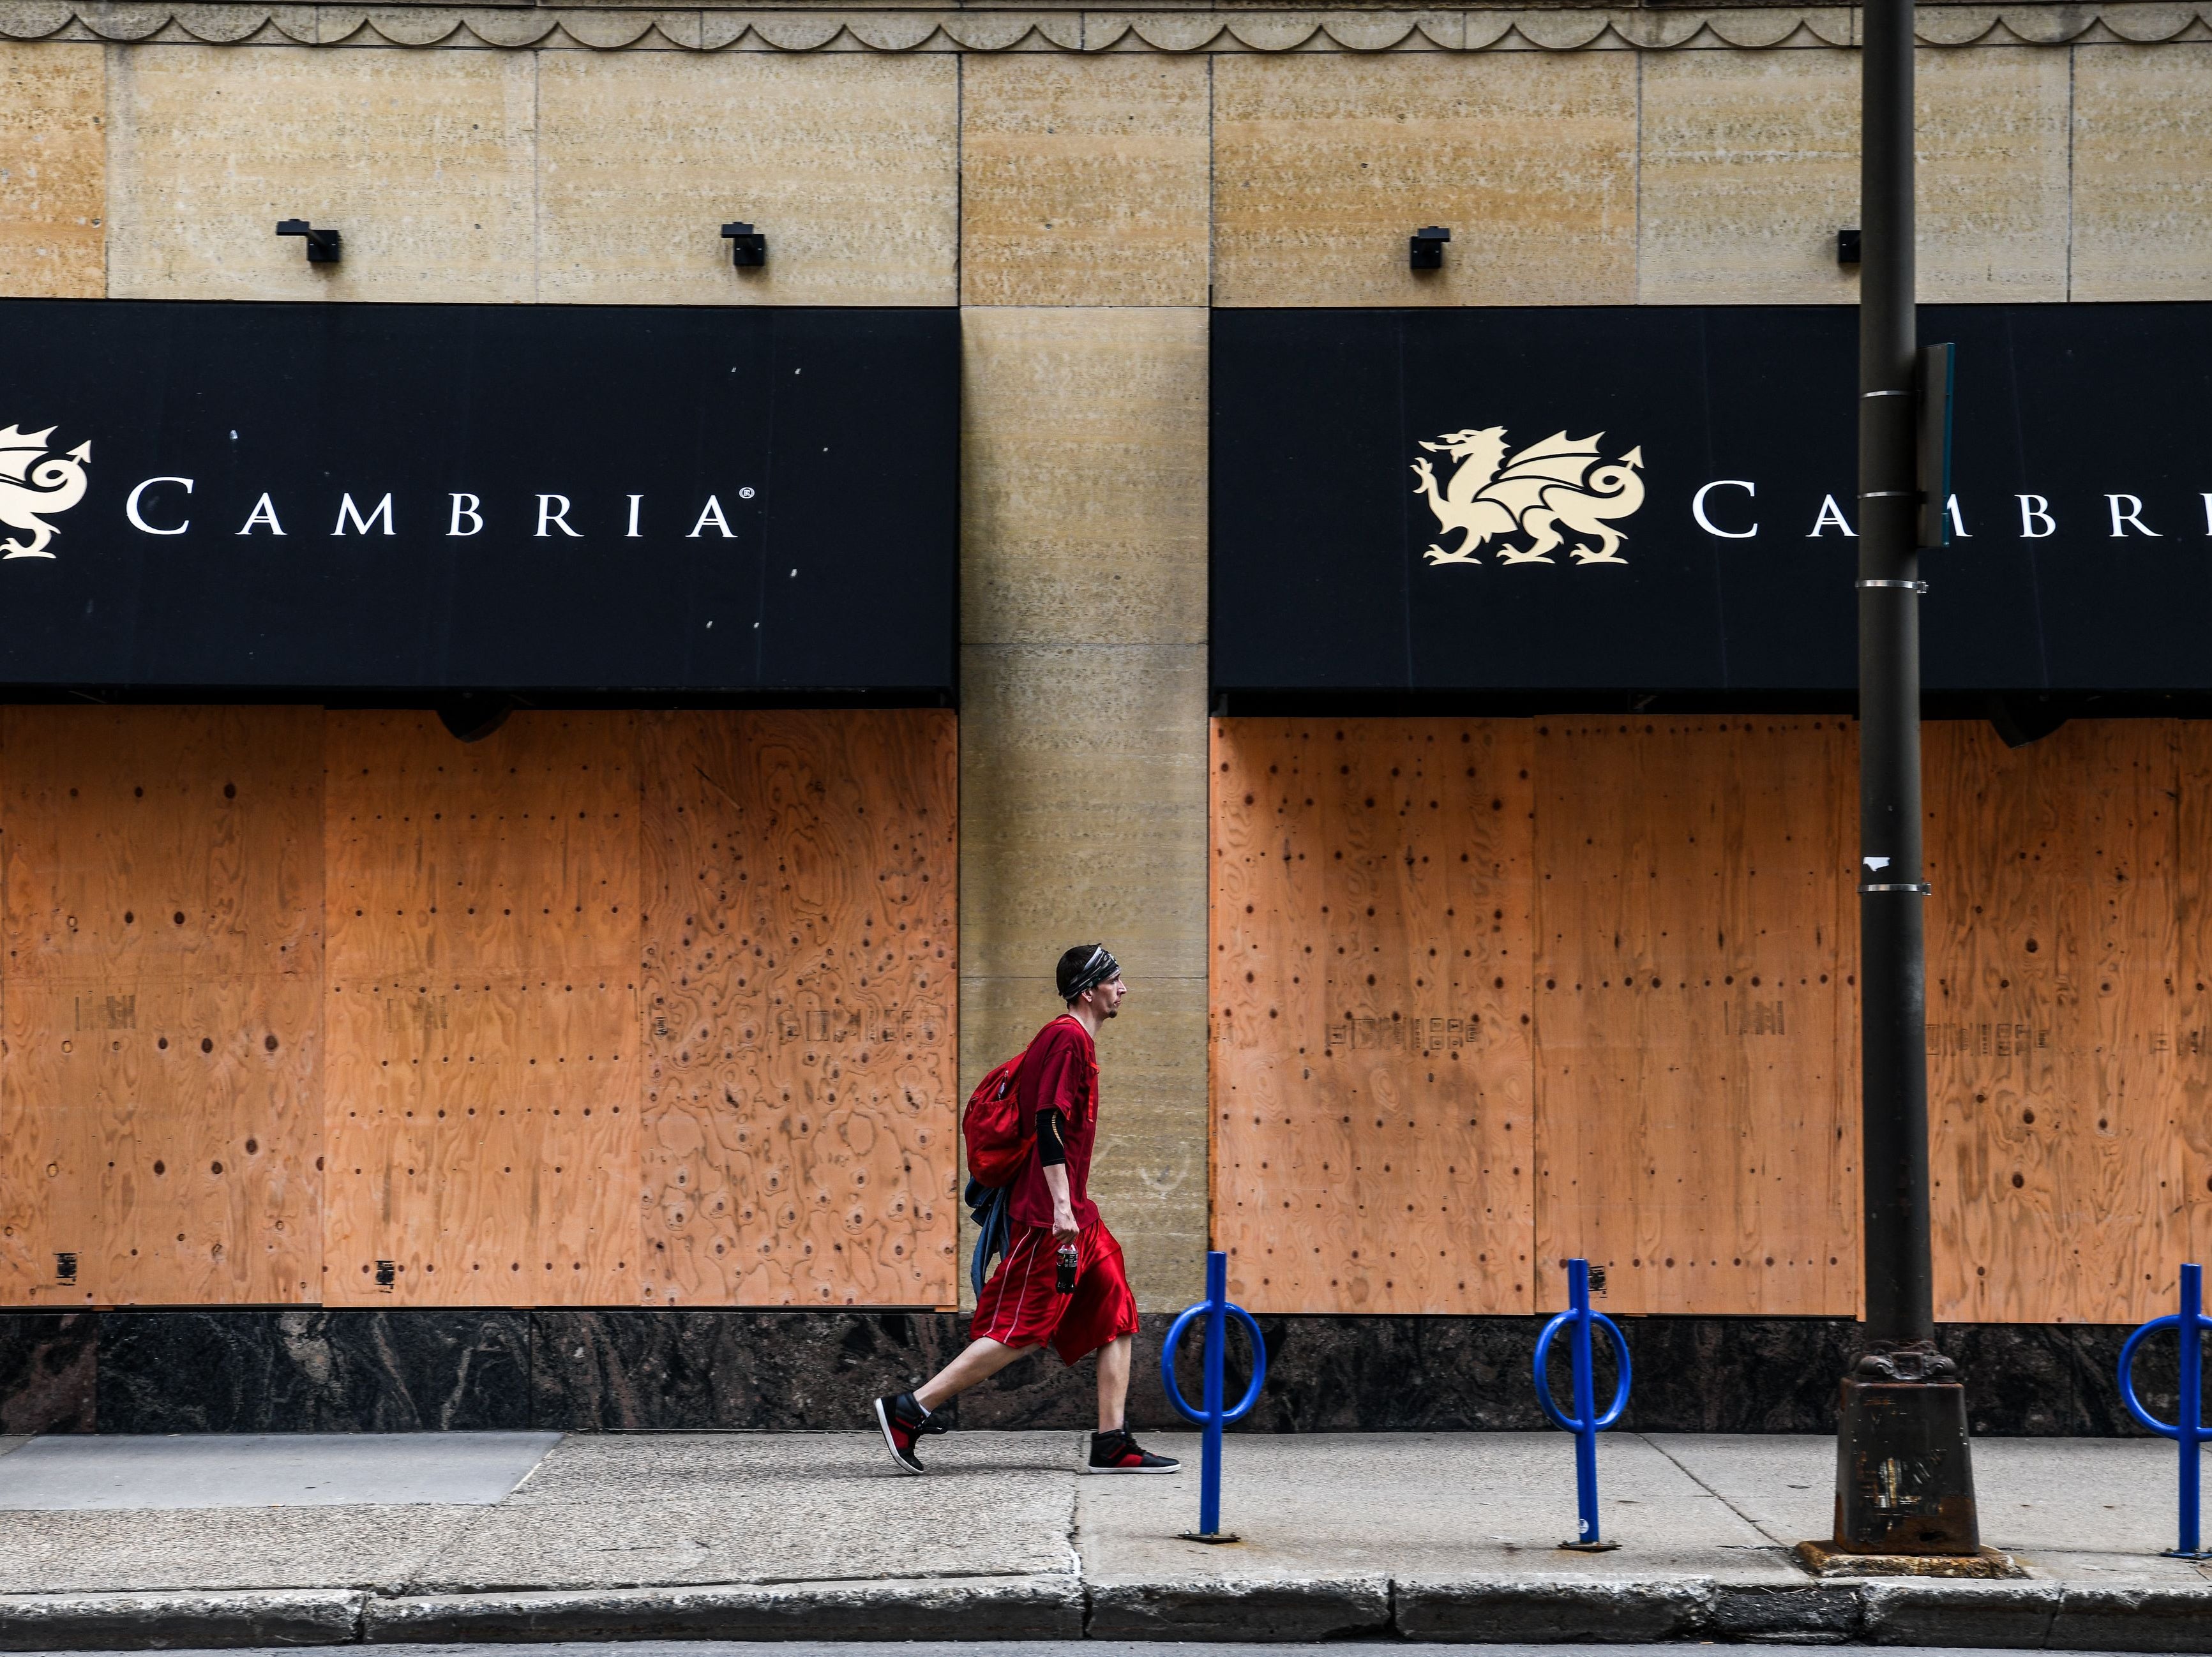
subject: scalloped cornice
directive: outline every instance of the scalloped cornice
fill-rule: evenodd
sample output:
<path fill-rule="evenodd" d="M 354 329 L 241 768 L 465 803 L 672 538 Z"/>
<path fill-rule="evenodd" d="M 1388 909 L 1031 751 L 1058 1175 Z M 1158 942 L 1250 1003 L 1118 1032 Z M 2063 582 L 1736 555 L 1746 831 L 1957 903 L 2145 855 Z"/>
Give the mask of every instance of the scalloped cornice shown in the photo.
<path fill-rule="evenodd" d="M 0 38 L 15 40 L 549 50 L 974 52 L 1336 52 L 1834 47 L 1856 44 L 1856 10 L 1847 6 L 1775 5 L 1633 8 L 1553 6 L 1473 9 L 1173 9 L 1115 12 L 1071 9 L 896 9 L 834 3 L 769 11 L 740 5 L 665 9 L 649 6 L 269 4 L 235 0 L 0 0 Z M 2212 40 L 2212 1 L 2117 0 L 2111 4 L 2038 3 L 1922 5 L 1917 13 L 1918 39 L 1934 46 L 2155 43 Z"/>

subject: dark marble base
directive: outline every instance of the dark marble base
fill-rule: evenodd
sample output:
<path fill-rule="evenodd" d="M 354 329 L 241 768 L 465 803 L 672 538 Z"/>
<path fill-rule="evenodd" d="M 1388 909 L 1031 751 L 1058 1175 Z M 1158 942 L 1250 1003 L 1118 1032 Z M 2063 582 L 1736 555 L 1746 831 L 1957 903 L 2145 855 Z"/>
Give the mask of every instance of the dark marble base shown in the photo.
<path fill-rule="evenodd" d="M 0 1435 L 50 1432 L 89 1432 L 97 1427 L 95 1384 L 99 1314 L 83 1312 L 27 1312 L 0 1314 Z"/>
<path fill-rule="evenodd" d="M 0 1431 L 396 1431 L 542 1428 L 576 1430 L 842 1429 L 866 1424 L 873 1396 L 915 1384 L 960 1350 L 967 1320 L 950 1313 L 809 1311 L 150 1309 L 103 1313 L 0 1312 Z M 1275 1316 L 1261 1319 L 1271 1357 L 1264 1395 L 1240 1431 L 1526 1430 L 1542 1427 L 1529 1369 L 1540 1318 Z M 1839 1319 L 1621 1318 L 1635 1362 L 1635 1388 L 1623 1425 L 1644 1430 L 1765 1433 L 1832 1431 L 1838 1383 L 1856 1349 L 1856 1325 Z M 1940 1344 L 1965 1367 L 1972 1430 L 1991 1435 L 2140 1435 L 2120 1404 L 2113 1369 L 2125 1327 L 1979 1325 L 1943 1328 Z M 958 1401 L 957 1417 L 969 1428 L 1085 1428 L 1094 1417 L 1094 1365 L 1067 1367 L 1045 1352 L 1023 1359 Z M 1158 1351 L 1170 1319 L 1146 1315 L 1132 1383 L 1128 1418 L 1142 1429 L 1178 1425 L 1160 1384 Z M 2136 1369 L 2142 1397 L 2170 1418 L 2179 1375 L 2171 1341 L 2153 1344 Z M 1232 1337 L 1231 1393 L 1245 1385 L 1242 1341 Z M 1187 1396 L 1200 1396 L 1199 1377 L 1187 1351 L 1179 1373 Z M 1610 1363 L 1601 1363 L 1601 1397 L 1610 1395 Z"/>
<path fill-rule="evenodd" d="M 866 1423 L 874 1397 L 916 1385 L 955 1356 L 967 1342 L 966 1316 L 931 1313 L 547 1311 L 533 1313 L 533 1405 L 538 1421 L 580 1429 L 749 1428 L 822 1430 Z M 1023 1358 L 957 1401 L 955 1417 L 969 1428 L 1063 1428 L 1091 1425 L 1095 1414 L 1095 1365 L 1066 1366 L 1048 1352 Z M 1149 1427 L 1173 1420 L 1158 1373 L 1158 1350 L 1170 1318 L 1146 1314 L 1128 1399 L 1131 1420 Z M 1200 1384 L 1194 1371 L 1188 1381 L 1194 1397 Z"/>
<path fill-rule="evenodd" d="M 521 1429 L 530 1426 L 531 1329 L 528 1313 L 496 1310 L 348 1311 L 220 1309 L 112 1312 L 100 1314 L 98 1363 L 99 1427 L 109 1432 L 392 1431 Z"/>

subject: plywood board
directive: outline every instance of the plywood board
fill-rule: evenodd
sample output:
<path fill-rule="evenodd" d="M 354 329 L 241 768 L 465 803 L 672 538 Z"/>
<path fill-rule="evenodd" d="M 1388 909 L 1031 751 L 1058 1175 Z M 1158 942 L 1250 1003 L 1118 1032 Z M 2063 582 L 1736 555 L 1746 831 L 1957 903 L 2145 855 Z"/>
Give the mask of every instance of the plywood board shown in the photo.
<path fill-rule="evenodd" d="M 659 714 L 647 719 L 644 1163 L 645 1304 L 950 1304 L 956 1292 L 956 716 L 927 711 Z"/>
<path fill-rule="evenodd" d="M 454 968 L 521 973 L 635 964 L 638 943 L 636 718 L 629 713 L 517 713 L 494 735 L 473 744 L 459 744 L 430 713 L 332 713 L 327 716 L 330 961 L 349 973 L 374 965 L 404 974 Z"/>
<path fill-rule="evenodd" d="M 628 713 L 518 713 L 489 738 L 461 745 L 427 713 L 331 713 L 328 717 L 328 1170 L 326 1304 L 626 1304 L 638 1300 L 637 1143 L 639 887 L 637 717 Z"/>
<path fill-rule="evenodd" d="M 2008 750 L 1985 725 L 1958 723 L 1928 727 L 1929 1045 L 1937 1317 L 1966 1321 L 2135 1321 L 2172 1308 L 2179 1265 L 2212 1242 L 2212 1162 L 2205 1125 L 2208 1009 L 2200 922 L 2185 932 L 2185 889 L 2201 884 L 2205 839 L 2184 835 L 2185 814 L 2201 829 L 2212 754 L 2193 725 L 2143 720 L 2075 722 L 2023 750 Z"/>
<path fill-rule="evenodd" d="M 305 1303 L 319 1293 L 320 986 L 307 974 L 188 981 L 145 977 L 120 996 L 97 987 L 20 980 L 8 986 L 9 1093 L 36 1103 L 46 1131 L 32 1130 L 26 1150 L 44 1141 L 47 1167 L 27 1168 L 29 1189 L 47 1193 L 39 1217 L 43 1242 L 23 1302 L 61 1304 L 79 1296 L 104 1304 Z M 52 1257 L 76 1256 L 75 1285 L 60 1281 Z M 10 1156 L 9 1185 L 21 1166 Z"/>
<path fill-rule="evenodd" d="M 1245 1302 L 1274 1311 L 1510 1311 L 1559 1302 L 1564 1259 L 1579 1253 L 1609 1267 L 1608 1307 L 1620 1311 L 1849 1314 L 1856 1305 L 1856 1029 L 1843 1023 L 1856 970 L 1848 845 L 1855 750 L 1849 727 L 1833 720 L 1239 721 L 1216 722 L 1212 778 L 1215 1227 Z M 1417 1003 L 1473 997 L 1459 1019 Z M 1425 1113 L 1439 1086 L 1465 1111 Z"/>
<path fill-rule="evenodd" d="M 1231 1295 L 1254 1311 L 1524 1313 L 1532 1310 L 1529 998 L 1530 798 L 1528 727 L 1521 722 L 1219 719 L 1214 722 L 1211 1040 L 1215 1245 L 1231 1253 Z"/>
<path fill-rule="evenodd" d="M 4 925 L 8 976 L 52 981 L 129 973 L 195 979 L 315 970 L 321 942 L 320 709 L 14 707 L 4 713 L 8 786 L 4 804 L 8 859 Z"/>
<path fill-rule="evenodd" d="M 1534 1174 L 1529 1225 L 1537 1304 L 1557 1304 L 1564 1258 L 1585 1254 L 1609 1267 L 1611 1308 L 1626 1312 L 1848 1315 L 1856 1308 L 1859 1175 L 1854 731 L 1826 719 L 1540 719 L 1522 726 L 1532 773 L 1530 853 L 1518 873 L 1508 873 L 1504 913 L 1533 913 L 1531 948 L 1519 957 L 1533 1020 Z M 1929 1107 L 1938 1318 L 1999 1321 L 2128 1321 L 2165 1309 L 2179 1262 L 2212 1248 L 2212 731 L 2185 722 L 2076 722 L 2019 751 L 1977 721 L 1926 726 Z M 1273 1261 L 1292 1246 L 1348 1266 L 1404 1254 L 1395 1225 L 1425 1211 L 1412 1159 L 1379 1154 L 1386 1141 L 1328 1135 L 1326 1113 L 1297 1108 L 1316 1085 L 1299 1035 L 1325 1017 L 1303 943 L 1287 955 L 1280 940 L 1303 931 L 1320 955 L 1414 960 L 1449 932 L 1431 908 L 1346 900 L 1340 868 L 1370 861 L 1364 767 L 1382 764 L 1423 727 L 1353 722 L 1334 780 L 1296 724 L 1223 721 L 1214 733 L 1214 1088 L 1216 1237 Z M 1269 1310 L 1369 1309 L 1343 1273 L 1272 1282 L 1246 1266 L 1242 1292 Z M 1416 1068 L 1402 1054 L 1369 1063 L 1368 1086 L 1402 1089 Z M 1334 1116 L 1339 1136 L 1381 1133 L 1389 1114 Z M 1486 1309 L 1454 1287 L 1433 1310 Z M 1300 1177 L 1317 1193 L 1281 1206 Z"/>
<path fill-rule="evenodd" d="M 1856 920 L 1846 828 L 1856 754 L 1850 726 L 1837 719 L 1552 719 L 1536 723 L 1537 1248 L 1541 1303 L 1564 1302 L 1564 1259 L 1579 1254 L 1608 1268 L 1608 1310 L 1847 1316 L 1855 1310 L 1857 1278 L 1855 1027 L 1848 1023 Z"/>
<path fill-rule="evenodd" d="M 0 798 L 4 889 L 6 1064 L 0 1070 L 0 1296 L 14 1304 L 311 1302 L 319 1291 L 321 869 L 320 710 L 271 708 L 131 709 L 17 707 L 0 719 L 6 784 Z"/>

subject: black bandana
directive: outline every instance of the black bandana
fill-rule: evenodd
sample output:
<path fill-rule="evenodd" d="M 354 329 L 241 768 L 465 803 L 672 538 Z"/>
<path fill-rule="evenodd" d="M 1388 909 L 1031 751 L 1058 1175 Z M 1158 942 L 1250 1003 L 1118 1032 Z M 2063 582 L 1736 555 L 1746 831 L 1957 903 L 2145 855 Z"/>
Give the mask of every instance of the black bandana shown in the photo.
<path fill-rule="evenodd" d="M 1088 991 L 1115 978 L 1120 973 L 1119 963 L 1103 944 L 1095 947 L 1089 958 L 1073 975 L 1060 986 L 1061 999 L 1071 1002 Z"/>

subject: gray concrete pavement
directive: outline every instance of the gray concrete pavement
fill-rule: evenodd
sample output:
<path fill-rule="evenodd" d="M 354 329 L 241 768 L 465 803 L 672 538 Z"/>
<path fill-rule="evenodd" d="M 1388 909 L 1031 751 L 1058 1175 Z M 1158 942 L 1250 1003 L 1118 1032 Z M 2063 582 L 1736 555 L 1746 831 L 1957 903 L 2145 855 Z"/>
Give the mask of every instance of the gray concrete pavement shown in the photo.
<path fill-rule="evenodd" d="M 1595 1557 L 1557 1551 L 1574 1524 L 1571 1442 L 1561 1434 L 1231 1436 L 1226 1452 L 1224 1520 L 1243 1540 L 1217 1547 L 1178 1539 L 1197 1520 L 1196 1435 L 1152 1440 L 1190 1465 L 1176 1478 L 1084 1478 L 1080 1434 L 972 1432 L 927 1442 L 927 1477 L 900 1477 L 872 1434 L 568 1435 L 487 1435 L 259 1441 L 241 1439 L 40 1440 L 0 1458 L 0 1650 L 204 1644 L 813 1635 L 1012 1637 L 1062 1635 L 1147 1639 L 1787 1639 L 1803 1637 L 2212 1651 L 2212 1581 L 2193 1563 L 2160 1558 L 2173 1523 L 2174 1451 L 2148 1441 L 1978 1441 L 1975 1451 L 1986 1539 L 2015 1552 L 2033 1575 L 2019 1584 L 1814 1583 L 1792 1563 L 1790 1544 L 1826 1533 L 1835 1449 L 1830 1439 L 1607 1435 L 1600 1454 L 1604 1528 L 1621 1549 Z"/>
<path fill-rule="evenodd" d="M 0 1594 L 179 1590 L 209 1591 L 325 1587 L 398 1592 L 416 1580 L 428 1563 L 454 1543 L 479 1508 L 361 1506 L 21 1513 L 0 1513 Z"/>
<path fill-rule="evenodd" d="M 2175 1540 L 2177 1450 L 2164 1440 L 1981 1439 L 1972 1446 L 1984 1541 L 2020 1557 L 2033 1574 L 2055 1578 L 2118 1575 L 2173 1581 L 2205 1580 L 2197 1564 L 2157 1557 Z M 1645 1439 L 1771 1541 L 1785 1544 L 1827 1534 L 1832 1520 L 1835 1449 L 1832 1437 L 1651 1435 Z"/>
<path fill-rule="evenodd" d="M 438 1435 L 276 1435 L 123 1436 L 58 1435 L 36 1439 L 0 1459 L 0 1511 L 126 1510 L 416 1504 L 489 1505 L 507 1497 L 561 1438 L 556 1432 L 458 1432 Z"/>
<path fill-rule="evenodd" d="M 1085 1479 L 1079 1493 L 1078 1527 L 1085 1576 L 1099 1581 L 1129 1581 L 1167 1575 L 1292 1578 L 1333 1573 L 1445 1578 L 1531 1570 L 1603 1577 L 1616 1567 L 1616 1556 L 1559 1552 L 1557 1544 L 1576 1534 L 1571 1439 L 1556 1434 L 1233 1436 L 1224 1445 L 1223 1525 L 1242 1539 L 1229 1547 L 1176 1540 L 1177 1531 L 1196 1528 L 1196 1479 Z M 1612 1435 L 1601 1447 L 1601 1528 L 1646 1575 L 1693 1575 L 1720 1570 L 1784 1581 L 1802 1579 L 1772 1540 L 1644 1438 Z M 1198 1435 L 1158 1435 L 1146 1442 L 1196 1467 Z"/>
<path fill-rule="evenodd" d="M 898 1477 L 873 1435 L 555 1435 L 41 1439 L 0 1460 L 0 1592 L 335 1586 L 425 1593 L 1060 1573 L 1077 1569 L 1092 1581 L 1384 1575 L 1438 1580 L 1516 1572 L 1799 1581 L 1785 1550 L 1827 1530 L 1835 1449 L 1830 1438 L 1608 1435 L 1601 1444 L 1602 1525 L 1620 1551 L 1595 1557 L 1557 1551 L 1574 1527 L 1571 1442 L 1564 1434 L 1231 1435 L 1225 1448 L 1224 1523 L 1243 1539 L 1225 1548 L 1177 1540 L 1196 1524 L 1198 1437 L 1165 1435 L 1152 1441 L 1190 1464 L 1184 1476 L 1138 1479 L 1079 1478 L 1079 1434 L 974 1432 L 927 1442 L 928 1477 Z M 2020 1555 L 2034 1574 L 2204 1581 L 2197 1565 L 2158 1557 L 2172 1534 L 2174 1451 L 2161 1441 L 1979 1440 L 1974 1447 L 1986 1540 Z"/>
<path fill-rule="evenodd" d="M 478 1516 L 418 1575 L 416 1592 L 978 1575 L 1020 1575 L 1070 1570 L 1076 1435 L 976 1433 L 930 1441 L 927 1480 L 898 1476 L 874 1435 L 667 1435 L 569 1438 L 510 1502 Z"/>

